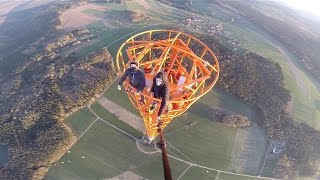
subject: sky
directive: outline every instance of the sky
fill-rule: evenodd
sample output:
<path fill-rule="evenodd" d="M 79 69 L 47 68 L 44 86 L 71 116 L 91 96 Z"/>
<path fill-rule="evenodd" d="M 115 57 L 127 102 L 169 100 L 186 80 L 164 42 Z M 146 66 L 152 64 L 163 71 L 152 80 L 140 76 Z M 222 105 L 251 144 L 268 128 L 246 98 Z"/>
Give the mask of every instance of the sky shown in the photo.
<path fill-rule="evenodd" d="M 280 1 L 285 3 L 287 4 L 291 7 L 296 9 L 301 10 L 307 11 L 317 15 L 320 17 L 320 0 L 277 0 L 275 1 Z"/>

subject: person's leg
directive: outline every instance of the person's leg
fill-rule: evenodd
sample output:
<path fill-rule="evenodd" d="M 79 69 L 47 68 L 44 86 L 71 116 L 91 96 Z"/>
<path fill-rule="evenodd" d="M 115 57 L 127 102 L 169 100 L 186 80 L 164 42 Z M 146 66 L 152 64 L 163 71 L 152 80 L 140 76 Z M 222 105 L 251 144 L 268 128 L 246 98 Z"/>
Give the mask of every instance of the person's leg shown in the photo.
<path fill-rule="evenodd" d="M 168 114 L 169 112 L 172 108 L 172 104 L 170 103 L 169 103 L 166 105 L 165 114 Z"/>

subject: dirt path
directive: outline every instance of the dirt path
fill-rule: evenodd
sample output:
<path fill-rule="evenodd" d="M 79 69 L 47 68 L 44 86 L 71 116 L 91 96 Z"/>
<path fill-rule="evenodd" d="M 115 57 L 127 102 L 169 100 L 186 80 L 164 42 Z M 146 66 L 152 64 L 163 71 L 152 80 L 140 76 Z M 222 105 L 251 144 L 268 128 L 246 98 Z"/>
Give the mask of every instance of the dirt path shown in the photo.
<path fill-rule="evenodd" d="M 115 103 L 104 97 L 101 97 L 98 101 L 99 104 L 101 105 L 107 110 L 113 114 L 119 116 L 119 119 L 124 122 L 143 133 L 145 132 L 145 129 L 143 121 L 140 117 L 132 113 Z"/>

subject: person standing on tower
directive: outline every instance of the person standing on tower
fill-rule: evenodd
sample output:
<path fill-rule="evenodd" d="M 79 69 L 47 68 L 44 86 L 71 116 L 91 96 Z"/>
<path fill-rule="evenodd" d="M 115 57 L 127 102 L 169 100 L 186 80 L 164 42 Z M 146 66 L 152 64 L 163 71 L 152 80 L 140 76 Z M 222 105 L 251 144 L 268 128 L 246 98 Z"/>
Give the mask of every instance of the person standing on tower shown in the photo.
<path fill-rule="evenodd" d="M 141 93 L 145 87 L 146 83 L 145 76 L 144 72 L 138 68 L 138 63 L 135 61 L 131 61 L 129 66 L 124 73 L 120 79 L 118 85 L 118 90 L 121 90 L 121 86 L 122 84 L 126 79 L 128 76 L 129 82 L 134 88 L 136 88 L 137 93 L 142 96 L 141 97 L 140 102 L 143 103 L 144 103 L 144 98 L 141 94 Z"/>
<path fill-rule="evenodd" d="M 153 83 L 152 87 L 150 91 L 154 98 L 161 99 L 161 103 L 157 116 L 157 120 L 160 121 L 160 117 L 162 114 L 165 108 L 168 108 L 169 94 L 169 86 L 166 79 L 165 72 L 159 72 L 153 79 Z M 156 107 L 157 101 L 154 101 L 151 106 L 150 110 L 152 110 Z"/>

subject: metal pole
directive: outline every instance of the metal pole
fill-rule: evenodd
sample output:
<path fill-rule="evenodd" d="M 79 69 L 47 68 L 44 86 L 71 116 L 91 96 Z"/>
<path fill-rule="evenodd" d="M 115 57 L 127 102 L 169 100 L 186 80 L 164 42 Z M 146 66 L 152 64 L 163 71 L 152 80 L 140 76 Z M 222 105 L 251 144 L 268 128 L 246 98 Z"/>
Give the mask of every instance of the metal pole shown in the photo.
<path fill-rule="evenodd" d="M 164 176 L 165 180 L 172 180 L 171 170 L 170 167 L 168 158 L 167 154 L 166 147 L 165 143 L 163 139 L 162 129 L 161 128 L 162 122 L 159 122 L 157 126 L 158 128 L 158 132 L 160 136 L 160 142 L 159 140 L 158 145 L 161 149 L 162 153 L 162 159 L 164 172 Z"/>

